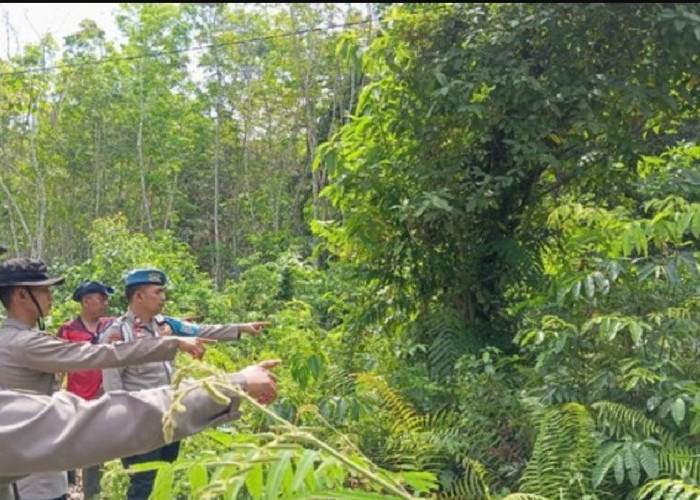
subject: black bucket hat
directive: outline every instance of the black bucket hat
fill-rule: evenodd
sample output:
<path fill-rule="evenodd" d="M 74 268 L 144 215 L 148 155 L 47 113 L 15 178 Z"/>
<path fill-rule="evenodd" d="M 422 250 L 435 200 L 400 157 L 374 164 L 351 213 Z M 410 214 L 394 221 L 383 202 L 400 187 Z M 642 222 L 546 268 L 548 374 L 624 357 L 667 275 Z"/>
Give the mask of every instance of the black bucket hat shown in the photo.
<path fill-rule="evenodd" d="M 54 278 L 49 277 L 47 273 L 47 268 L 44 262 L 40 260 L 31 258 L 12 258 L 0 265 L 0 288 L 4 287 L 21 286 L 47 286 L 60 284 L 64 282 L 64 278 L 60 277 Z"/>

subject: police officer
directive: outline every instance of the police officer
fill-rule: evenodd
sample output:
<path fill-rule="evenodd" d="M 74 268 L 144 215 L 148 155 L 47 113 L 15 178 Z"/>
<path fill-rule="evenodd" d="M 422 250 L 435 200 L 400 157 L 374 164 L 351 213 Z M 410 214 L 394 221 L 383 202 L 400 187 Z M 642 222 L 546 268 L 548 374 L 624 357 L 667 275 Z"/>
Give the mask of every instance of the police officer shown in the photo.
<path fill-rule="evenodd" d="M 171 387 L 164 386 L 159 388 L 134 392 L 120 392 L 110 393 L 90 402 L 64 391 L 57 392 L 52 397 L 0 390 L 0 500 L 19 500 L 16 487 L 11 487 L 18 477 L 32 473 L 67 468 L 86 467 L 119 457 L 147 451 L 165 444 L 162 423 L 163 417 L 170 408 L 175 392 Z M 220 390 L 231 399 L 229 404 L 222 404 L 211 398 L 205 389 L 197 387 L 187 392 L 182 401 L 187 410 L 182 413 L 175 413 L 174 439 L 181 439 L 207 428 L 239 417 L 239 401 L 230 390 Z M 227 374 L 226 378 L 229 383 L 243 388 L 252 397 L 262 404 L 271 404 L 276 397 L 277 390 L 276 377 L 268 370 L 278 364 L 280 360 L 269 360 L 245 368 L 237 373 Z"/>
<path fill-rule="evenodd" d="M 105 340 L 120 336 L 123 341 L 140 341 L 159 337 L 159 321 L 163 320 L 160 315 L 165 304 L 167 278 L 164 272 L 158 269 L 135 269 L 126 275 L 125 286 L 128 309 L 126 313 L 111 324 L 102 335 Z M 105 391 L 124 390 L 131 391 L 171 384 L 173 373 L 173 365 L 170 361 L 146 363 L 142 365 L 103 370 L 103 386 Z M 259 335 L 263 327 L 270 324 L 266 322 L 220 325 L 195 325 L 168 318 L 168 323 L 176 333 L 195 335 L 199 338 L 207 338 L 228 341 L 240 340 L 241 333 Z M 122 461 L 125 468 L 133 464 L 154 461 L 174 462 L 179 452 L 179 440 L 161 448 L 142 455 L 124 457 Z M 128 495 L 129 500 L 146 500 L 151 492 L 156 471 L 146 471 L 132 474 Z"/>
<path fill-rule="evenodd" d="M 55 374 L 88 369 L 115 367 L 154 361 L 166 362 L 172 360 L 179 349 L 199 358 L 205 353 L 202 339 L 197 338 L 191 339 L 179 337 L 149 339 L 145 342 L 102 345 L 66 342 L 36 329 L 36 324 L 50 312 L 52 297 L 51 286 L 63 283 L 63 278 L 49 277 L 45 264 L 41 260 L 26 258 L 12 258 L 0 265 L 0 300 L 7 312 L 7 319 L 0 324 L 0 389 L 19 389 L 45 395 L 49 395 L 59 387 Z M 18 486 L 24 500 L 39 500 L 61 498 L 67 491 L 66 472 L 54 472 L 19 481 Z"/>

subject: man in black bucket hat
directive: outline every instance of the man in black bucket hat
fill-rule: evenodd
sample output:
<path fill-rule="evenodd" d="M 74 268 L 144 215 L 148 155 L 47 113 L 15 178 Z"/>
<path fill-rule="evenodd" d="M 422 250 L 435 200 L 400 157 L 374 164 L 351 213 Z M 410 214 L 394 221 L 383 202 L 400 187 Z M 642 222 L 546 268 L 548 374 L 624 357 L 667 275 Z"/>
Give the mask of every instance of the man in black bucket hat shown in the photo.
<path fill-rule="evenodd" d="M 51 311 L 52 297 L 51 286 L 62 283 L 64 278 L 49 276 L 46 266 L 41 260 L 26 258 L 12 258 L 0 265 L 0 300 L 7 313 L 7 318 L 0 325 L 0 389 L 11 389 L 28 391 L 38 394 L 50 395 L 59 387 L 55 373 L 65 373 L 89 369 L 101 369 L 153 362 L 173 361 L 178 348 L 198 358 L 204 354 L 204 346 L 201 338 L 161 337 L 151 339 L 147 342 L 126 342 L 115 344 L 95 344 L 67 342 L 37 329 L 37 325 Z M 27 477 L 17 483 L 20 495 L 25 500 L 40 500 L 60 498 L 67 493 L 67 478 L 65 472 L 47 472 Z"/>
<path fill-rule="evenodd" d="M 13 258 L 0 265 L 0 300 L 5 306 L 5 299 L 9 302 L 9 298 L 16 291 L 20 291 L 15 300 L 33 305 L 34 310 L 30 307 L 16 307 L 17 312 L 21 315 L 21 319 L 27 320 L 27 323 L 32 324 L 38 323 L 40 328 L 44 330 L 43 319 L 50 311 L 52 296 L 49 286 L 63 283 L 64 278 L 48 277 L 46 266 L 41 260 L 29 258 Z"/>

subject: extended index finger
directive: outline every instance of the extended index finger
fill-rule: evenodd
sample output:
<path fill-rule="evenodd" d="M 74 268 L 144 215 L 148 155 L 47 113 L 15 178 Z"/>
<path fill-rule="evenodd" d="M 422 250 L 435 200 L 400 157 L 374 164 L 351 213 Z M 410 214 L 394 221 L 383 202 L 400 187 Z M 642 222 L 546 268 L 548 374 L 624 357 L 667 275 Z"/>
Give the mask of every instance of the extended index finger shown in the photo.
<path fill-rule="evenodd" d="M 262 367 L 262 368 L 269 369 L 273 368 L 282 363 L 282 360 L 278 359 L 274 359 L 276 360 L 267 360 L 261 361 L 261 362 L 257 364 Z"/>
<path fill-rule="evenodd" d="M 203 337 L 197 337 L 198 341 L 202 343 L 204 343 L 213 344 L 218 342 L 218 340 L 213 338 Z"/>

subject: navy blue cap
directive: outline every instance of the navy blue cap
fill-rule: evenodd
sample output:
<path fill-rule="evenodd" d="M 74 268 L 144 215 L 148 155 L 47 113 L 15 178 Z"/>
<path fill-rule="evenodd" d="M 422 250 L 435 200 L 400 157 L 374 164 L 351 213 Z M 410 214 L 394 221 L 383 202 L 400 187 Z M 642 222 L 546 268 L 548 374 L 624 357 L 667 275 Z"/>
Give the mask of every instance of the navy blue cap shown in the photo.
<path fill-rule="evenodd" d="M 93 293 L 100 293 L 109 296 L 114 293 L 114 289 L 98 281 L 84 281 L 77 287 L 72 296 L 73 300 L 74 300 L 79 302 L 85 295 Z"/>
<path fill-rule="evenodd" d="M 137 269 L 129 272 L 126 277 L 125 282 L 125 286 L 148 284 L 162 285 L 163 286 L 166 284 L 167 280 L 165 273 L 158 269 Z"/>

